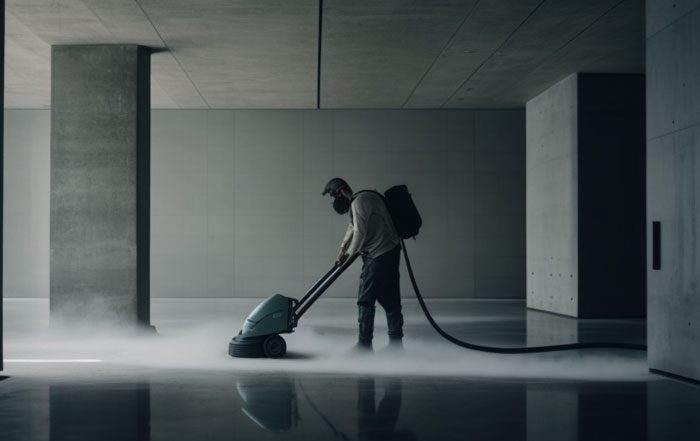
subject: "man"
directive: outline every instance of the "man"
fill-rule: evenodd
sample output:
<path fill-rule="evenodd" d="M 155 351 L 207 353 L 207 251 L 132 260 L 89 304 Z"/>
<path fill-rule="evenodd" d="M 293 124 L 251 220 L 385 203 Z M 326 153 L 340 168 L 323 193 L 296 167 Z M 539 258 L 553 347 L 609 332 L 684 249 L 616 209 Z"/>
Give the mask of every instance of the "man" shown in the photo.
<path fill-rule="evenodd" d="M 400 239 L 394 227 L 392 220 L 381 195 L 372 191 L 363 191 L 353 194 L 351 187 L 342 178 L 333 178 L 327 184 L 322 194 L 329 194 L 333 199 L 333 207 L 338 214 L 350 213 L 350 222 L 338 254 L 337 261 L 341 262 L 349 256 L 358 253 L 363 257 L 363 264 L 358 295 L 358 312 L 359 334 L 357 349 L 372 350 L 372 343 L 376 300 L 382 306 L 386 313 L 390 343 L 401 347 L 403 334 L 402 330 L 403 320 L 401 309 L 399 277 L 400 247 Z"/>

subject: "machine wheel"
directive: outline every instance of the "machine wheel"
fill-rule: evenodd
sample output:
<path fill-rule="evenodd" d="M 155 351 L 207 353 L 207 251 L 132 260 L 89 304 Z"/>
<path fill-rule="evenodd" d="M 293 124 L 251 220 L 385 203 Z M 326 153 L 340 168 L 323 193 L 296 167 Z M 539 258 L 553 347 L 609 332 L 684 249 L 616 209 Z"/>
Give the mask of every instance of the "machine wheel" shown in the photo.
<path fill-rule="evenodd" d="M 280 336 L 275 334 L 269 336 L 264 340 L 263 345 L 263 351 L 266 357 L 271 358 L 280 358 L 284 356 L 286 352 L 286 343 L 284 339 Z"/>

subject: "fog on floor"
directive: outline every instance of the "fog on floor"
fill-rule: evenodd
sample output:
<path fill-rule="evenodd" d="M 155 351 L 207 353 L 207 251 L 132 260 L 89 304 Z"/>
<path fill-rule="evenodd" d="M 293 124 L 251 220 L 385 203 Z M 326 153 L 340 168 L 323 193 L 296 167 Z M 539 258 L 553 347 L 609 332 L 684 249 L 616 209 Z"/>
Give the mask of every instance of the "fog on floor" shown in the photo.
<path fill-rule="evenodd" d="M 40 375 L 56 375 L 123 374 L 133 369 L 179 369 L 254 372 L 286 371 L 290 372 L 444 376 L 487 378 L 636 381 L 649 379 L 645 353 L 620 350 L 587 350 L 525 355 L 502 355 L 477 352 L 457 347 L 441 339 L 428 324 L 414 302 L 404 301 L 406 321 L 404 350 L 396 351 L 388 347 L 385 322 L 379 307 L 376 321 L 374 354 L 358 354 L 352 350 L 356 338 L 355 307 L 352 299 L 329 299 L 319 302 L 301 321 L 295 333 L 284 336 L 289 351 L 283 360 L 231 358 L 227 353 L 229 340 L 238 333 L 246 316 L 261 299 L 217 300 L 176 300 L 156 299 L 153 303 L 152 322 L 159 332 L 153 336 L 126 335 L 113 329 L 103 328 L 76 333 L 48 326 L 48 302 L 44 300 L 5 300 L 7 328 L 5 352 L 7 374 Z M 489 344 L 520 345 L 533 340 L 533 334 L 551 332 L 562 334 L 546 336 L 554 343 L 564 343 L 571 333 L 564 328 L 572 320 L 546 314 L 537 317 L 539 321 L 552 321 L 546 326 L 533 327 L 520 302 L 432 301 L 436 319 L 461 338 Z M 608 340 L 628 338 L 624 327 L 634 327 L 637 323 L 621 321 L 612 331 L 591 325 L 593 332 Z"/>

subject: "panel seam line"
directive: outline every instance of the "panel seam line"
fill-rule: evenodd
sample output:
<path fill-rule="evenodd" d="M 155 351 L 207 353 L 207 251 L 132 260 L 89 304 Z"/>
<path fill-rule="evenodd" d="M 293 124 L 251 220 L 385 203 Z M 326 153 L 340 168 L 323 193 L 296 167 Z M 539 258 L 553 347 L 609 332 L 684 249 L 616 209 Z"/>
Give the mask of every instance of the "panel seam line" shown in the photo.
<path fill-rule="evenodd" d="M 652 34 L 645 36 L 645 39 L 648 40 L 654 37 L 685 18 L 699 10 L 700 10 L 700 5 L 693 8 L 681 16 L 659 29 Z"/>
<path fill-rule="evenodd" d="M 652 141 L 660 139 L 666 137 L 670 135 L 674 135 L 686 130 L 691 129 L 698 128 L 696 127 L 700 126 L 700 121 L 690 125 L 667 132 L 664 133 L 650 138 L 647 138 L 647 141 Z"/>
<path fill-rule="evenodd" d="M 505 44 L 509 42 L 518 30 L 520 30 L 525 23 L 542 7 L 546 0 L 542 0 L 508 36 L 476 69 L 458 86 L 455 90 L 440 106 L 441 109 L 450 101 L 454 98 L 454 97 L 471 78 L 502 48 L 503 48 Z"/>
<path fill-rule="evenodd" d="M 172 57 L 190 82 L 195 90 L 198 94 L 207 108 L 211 109 L 211 107 L 198 88 L 194 82 L 189 74 L 183 66 L 180 61 L 175 55 L 164 39 L 151 19 L 138 0 L 135 0 L 135 2 L 143 14 L 146 19 L 149 23 Z"/>
<path fill-rule="evenodd" d="M 608 9 L 598 17 L 586 26 L 579 32 L 563 44 L 548 55 L 543 58 L 539 64 L 538 67 L 540 66 L 558 54 L 564 49 L 580 37 L 592 27 L 611 12 L 616 9 L 627 0 L 620 0 L 620 1 Z M 509 87 L 513 85 L 519 84 L 522 80 L 522 79 L 516 79 L 516 81 L 509 84 Z M 579 71 L 570 73 L 570 74 L 577 73 L 581 73 Z"/>
<path fill-rule="evenodd" d="M 90 11 L 105 29 L 111 36 L 116 44 L 119 40 L 109 28 L 106 24 L 92 8 L 85 2 L 83 2 L 84 6 Z M 150 81 L 154 81 L 155 83 L 159 85 L 160 89 L 168 96 L 173 103 L 177 105 L 177 102 L 173 98 L 168 92 L 164 90 L 158 81 L 153 80 L 151 75 L 152 69 L 149 68 L 149 73 Z M 156 33 L 164 45 L 165 43 L 156 30 Z M 141 46 L 139 43 L 137 46 Z M 154 25 L 151 23 L 152 27 Z M 152 102 L 151 107 L 152 109 Z M 138 1 L 135 2 L 138 3 Z"/>
<path fill-rule="evenodd" d="M 454 31 L 442 49 L 432 61 L 405 100 L 401 107 L 401 108 L 405 108 L 405 107 L 433 68 L 437 62 L 443 55 L 451 45 L 454 39 L 468 19 L 471 17 L 474 11 L 480 3 L 481 0 L 477 0 L 469 10 L 464 18 Z"/>

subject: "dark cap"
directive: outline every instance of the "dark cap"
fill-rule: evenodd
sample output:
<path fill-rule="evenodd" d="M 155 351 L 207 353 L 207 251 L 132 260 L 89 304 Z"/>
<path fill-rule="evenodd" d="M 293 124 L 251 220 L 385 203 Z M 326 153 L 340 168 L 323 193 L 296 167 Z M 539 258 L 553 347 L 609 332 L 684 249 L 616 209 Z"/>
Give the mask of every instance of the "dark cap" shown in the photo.
<path fill-rule="evenodd" d="M 323 195 L 330 193 L 332 194 L 336 192 L 345 187 L 350 188 L 346 181 L 337 177 L 330 180 L 326 185 L 322 194 Z"/>

